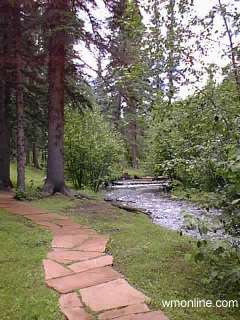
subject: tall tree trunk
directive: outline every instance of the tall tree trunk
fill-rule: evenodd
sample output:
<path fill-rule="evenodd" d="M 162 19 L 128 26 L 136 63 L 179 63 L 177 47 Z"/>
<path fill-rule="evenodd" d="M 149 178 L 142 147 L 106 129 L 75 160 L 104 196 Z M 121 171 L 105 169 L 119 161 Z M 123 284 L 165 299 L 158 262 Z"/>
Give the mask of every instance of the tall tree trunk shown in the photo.
<path fill-rule="evenodd" d="M 21 40 L 21 26 L 20 5 L 16 4 L 14 11 L 14 16 L 16 29 L 15 48 L 16 75 L 16 102 L 17 124 L 17 189 L 22 192 L 26 191 L 25 190 L 25 149 L 24 120 L 24 116 L 23 93 L 23 79 L 22 70 L 23 66 L 22 63 Z"/>
<path fill-rule="evenodd" d="M 174 55 L 175 47 L 174 49 L 175 39 L 175 25 L 176 21 L 175 16 L 175 10 L 176 0 L 170 0 L 169 3 L 168 13 L 169 19 L 169 24 L 167 28 L 167 33 L 168 41 L 167 45 L 168 49 L 168 68 L 167 72 L 168 84 L 168 90 L 167 94 L 168 98 L 168 104 L 171 106 L 175 91 L 174 84 Z"/>
<path fill-rule="evenodd" d="M 129 111 L 128 130 L 128 141 L 132 168 L 138 168 L 138 160 L 137 133 L 137 123 L 136 114 L 137 112 L 136 107 L 132 102 L 131 105 L 127 106 L 129 107 Z"/>
<path fill-rule="evenodd" d="M 38 169 L 40 169 L 40 167 L 38 157 L 38 152 L 37 147 L 35 142 L 33 142 L 32 145 L 32 152 L 33 160 L 32 158 L 33 162 L 33 166 Z"/>
<path fill-rule="evenodd" d="M 9 32 L 8 27 L 8 16 L 9 7 L 7 2 L 2 2 L 0 6 L 1 15 L 0 32 L 1 39 L 0 54 L 1 59 L 0 60 L 0 189 L 9 190 L 12 186 L 10 179 L 10 144 L 8 122 L 7 110 L 8 100 L 9 102 L 8 96 L 10 93 L 7 82 L 6 65 L 7 65 L 6 60 L 8 53 L 9 44 L 8 43 L 9 39 L 8 32 Z"/>
<path fill-rule="evenodd" d="M 6 189 L 6 190 L 10 189 L 12 185 L 10 179 L 10 151 L 9 136 L 8 123 L 6 105 L 7 98 L 6 95 L 6 84 L 5 77 L 4 66 L 1 65 L 0 68 L 0 190 L 2 189 Z"/>
<path fill-rule="evenodd" d="M 68 0 L 57 0 L 59 1 L 49 0 L 49 6 L 47 12 L 47 14 L 50 20 L 50 33 L 48 45 L 49 60 L 48 69 L 48 79 L 49 83 L 48 100 L 48 151 L 47 174 L 47 178 L 43 190 L 46 194 L 52 194 L 56 192 L 67 193 L 68 192 L 65 186 L 64 173 L 64 93 L 65 65 L 66 33 L 63 27 L 64 27 L 65 16 L 69 11 Z"/>
<path fill-rule="evenodd" d="M 120 93 L 117 93 L 117 96 L 115 97 L 113 109 L 112 116 L 113 121 L 115 128 L 119 130 L 120 128 L 121 112 L 121 97 Z"/>
<path fill-rule="evenodd" d="M 219 5 L 226 30 L 226 32 L 229 42 L 231 57 L 231 62 L 233 70 L 236 85 L 236 89 L 237 87 L 239 98 L 240 96 L 240 72 L 239 67 L 237 61 L 237 52 L 235 48 L 234 49 L 233 39 L 233 35 L 230 27 L 229 26 L 225 10 L 221 0 L 218 0 Z"/>
<path fill-rule="evenodd" d="M 30 165 L 30 151 L 28 147 L 26 149 L 26 153 L 25 151 L 26 155 L 26 160 L 25 164 L 28 165 Z"/>

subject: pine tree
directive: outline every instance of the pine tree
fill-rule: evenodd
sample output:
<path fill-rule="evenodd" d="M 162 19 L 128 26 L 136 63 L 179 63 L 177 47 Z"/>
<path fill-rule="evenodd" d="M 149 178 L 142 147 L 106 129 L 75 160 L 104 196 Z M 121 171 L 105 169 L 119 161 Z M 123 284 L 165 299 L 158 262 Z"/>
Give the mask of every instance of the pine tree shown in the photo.
<path fill-rule="evenodd" d="M 143 39 L 145 29 L 143 23 L 138 1 L 122 0 L 115 4 L 112 8 L 112 17 L 109 24 L 112 33 L 110 50 L 111 54 L 110 63 L 108 67 L 109 77 L 112 77 L 111 90 L 112 100 L 114 103 L 114 122 L 119 122 L 121 114 L 126 125 L 125 135 L 129 150 L 130 159 L 132 167 L 137 168 L 139 155 L 138 150 L 138 114 L 142 108 L 145 88 L 146 84 L 145 69 L 145 65 L 142 53 Z"/>

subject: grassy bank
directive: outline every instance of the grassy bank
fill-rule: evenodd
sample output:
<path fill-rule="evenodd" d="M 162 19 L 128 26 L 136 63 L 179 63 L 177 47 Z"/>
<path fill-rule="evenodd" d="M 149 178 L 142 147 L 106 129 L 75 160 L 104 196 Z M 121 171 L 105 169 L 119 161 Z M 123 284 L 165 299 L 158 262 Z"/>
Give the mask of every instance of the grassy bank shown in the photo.
<path fill-rule="evenodd" d="M 20 217 L 14 216 L 1 209 L 0 210 L 0 241 L 1 245 L 0 256 L 0 320 L 64 320 L 58 309 L 57 295 L 53 291 L 46 288 L 44 281 L 42 266 L 42 259 L 46 256 L 50 243 L 50 234 L 37 227 L 25 219 Z"/>
<path fill-rule="evenodd" d="M 79 223 L 89 225 L 100 232 L 106 233 L 111 235 L 111 240 L 108 246 L 108 250 L 114 255 L 114 267 L 124 274 L 130 283 L 148 295 L 152 299 L 151 306 L 152 309 L 164 309 L 162 305 L 161 301 L 174 299 L 187 300 L 198 298 L 215 300 L 219 298 L 209 292 L 202 282 L 207 266 L 202 264 L 198 266 L 194 263 L 186 261 L 185 255 L 191 253 L 196 243 L 189 238 L 181 236 L 176 232 L 167 230 L 158 226 L 152 224 L 148 217 L 143 215 L 127 213 L 111 206 L 103 201 L 99 200 L 90 200 L 72 201 L 60 196 L 32 202 L 35 206 L 40 207 L 69 216 Z M 212 320 L 238 320 L 238 310 L 206 308 L 198 309 L 165 308 L 165 312 L 169 317 L 170 320 L 201 320 L 205 319 Z"/>

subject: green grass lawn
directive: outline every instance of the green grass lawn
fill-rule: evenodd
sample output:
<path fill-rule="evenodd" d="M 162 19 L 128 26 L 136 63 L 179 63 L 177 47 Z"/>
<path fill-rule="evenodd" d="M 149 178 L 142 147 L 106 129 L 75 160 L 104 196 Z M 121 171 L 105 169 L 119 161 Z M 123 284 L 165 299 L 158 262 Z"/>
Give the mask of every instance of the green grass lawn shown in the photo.
<path fill-rule="evenodd" d="M 49 247 L 51 238 L 49 233 L 37 227 L 25 219 L 9 214 L 0 208 L 0 241 L 1 245 L 0 254 L 0 320 L 63 320 L 64 318 L 58 310 L 58 299 L 56 294 L 45 286 L 42 265 L 42 259 L 45 257 Z"/>
<path fill-rule="evenodd" d="M 82 224 L 86 224 L 91 226 L 98 231 L 111 235 L 111 240 L 108 246 L 108 250 L 114 255 L 114 267 L 124 274 L 129 282 L 149 296 L 152 300 L 150 307 L 153 309 L 163 309 L 161 303 L 162 299 L 167 300 L 171 299 L 188 300 L 196 298 L 217 300 L 219 296 L 214 296 L 201 282 L 204 276 L 207 266 L 206 265 L 198 266 L 192 262 L 187 262 L 185 258 L 186 254 L 191 252 L 195 244 L 190 238 L 181 236 L 176 232 L 167 230 L 151 223 L 148 217 L 138 214 L 131 214 L 112 207 L 111 205 L 99 200 L 90 200 L 72 201 L 60 196 L 34 201 L 33 205 L 40 207 L 69 216 L 76 221 Z M 164 310 L 171 320 L 235 320 L 239 319 L 239 310 L 219 309 L 183 309 L 179 308 L 175 309 L 168 308 Z M 71 205 L 75 205 L 76 209 L 70 209 Z"/>

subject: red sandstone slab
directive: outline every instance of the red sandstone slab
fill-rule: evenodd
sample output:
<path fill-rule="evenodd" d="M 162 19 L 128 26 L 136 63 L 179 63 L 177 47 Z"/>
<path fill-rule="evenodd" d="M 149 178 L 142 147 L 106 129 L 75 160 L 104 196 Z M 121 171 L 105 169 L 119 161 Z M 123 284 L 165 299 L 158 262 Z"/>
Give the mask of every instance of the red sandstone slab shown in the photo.
<path fill-rule="evenodd" d="M 60 263 L 67 263 L 81 261 L 87 260 L 89 259 L 98 257 L 103 255 L 103 254 L 95 252 L 85 252 L 70 250 L 58 250 L 50 252 L 49 252 L 47 256 L 48 259 L 54 260 Z"/>
<path fill-rule="evenodd" d="M 5 205 L 11 205 L 15 203 L 14 199 L 0 199 L 0 206 Z"/>
<path fill-rule="evenodd" d="M 95 286 L 101 283 L 105 283 L 114 280 L 118 279 L 122 276 L 121 275 L 110 267 L 103 267 L 101 268 L 93 269 L 83 272 L 64 277 L 51 280 L 48 280 L 47 283 L 48 286 L 53 288 L 60 293 L 66 293 L 71 292 L 77 289 L 87 288 L 88 287 Z"/>
<path fill-rule="evenodd" d="M 113 260 L 112 256 L 108 255 L 104 256 L 103 256 L 93 259 L 76 263 L 69 265 L 69 269 L 70 269 L 76 273 L 82 272 L 88 270 L 106 266 L 112 265 L 113 261 Z"/>
<path fill-rule="evenodd" d="M 57 225 L 56 225 L 53 223 L 45 221 L 41 221 L 43 222 L 38 222 L 37 224 L 54 233 L 55 232 L 57 232 L 62 229 Z"/>
<path fill-rule="evenodd" d="M 54 236 L 52 243 L 52 247 L 63 248 L 69 249 L 78 246 L 84 242 L 86 240 L 87 240 L 89 235 L 83 234 L 71 234 L 69 235 L 60 235 Z"/>
<path fill-rule="evenodd" d="M 53 214 L 43 213 L 45 214 L 41 213 L 43 214 L 39 214 L 31 215 L 29 217 L 30 219 L 36 221 L 54 221 L 57 217 L 58 219 L 58 216 Z"/>
<path fill-rule="evenodd" d="M 133 305 L 118 309 L 107 311 L 99 315 L 99 320 L 105 320 L 116 319 L 116 318 L 125 316 L 129 315 L 133 315 L 150 311 L 147 305 L 145 304 L 135 304 L 137 305 Z"/>
<path fill-rule="evenodd" d="M 90 315 L 82 308 L 80 307 L 71 307 L 73 308 L 62 307 L 61 309 L 62 313 L 66 316 L 66 319 L 71 320 L 89 320 L 91 319 Z"/>
<path fill-rule="evenodd" d="M 40 211 L 31 210 L 31 208 L 26 208 L 25 206 L 21 206 L 13 205 L 12 206 L 8 206 L 10 207 L 8 208 L 10 212 L 21 215 L 31 215 L 31 216 L 39 214 L 46 214 L 46 212 L 42 212 L 39 210 Z"/>
<path fill-rule="evenodd" d="M 56 219 L 56 220 L 55 222 L 60 225 L 63 226 L 67 226 L 68 228 L 68 226 L 80 228 L 81 226 L 79 224 L 75 223 L 68 219 L 69 220 L 65 219 Z"/>
<path fill-rule="evenodd" d="M 132 305 L 143 303 L 149 299 L 145 295 L 129 285 L 127 281 L 123 279 L 117 279 L 117 280 L 87 288 L 80 290 L 83 302 L 92 310 L 98 312 L 127 306 Z"/>
<path fill-rule="evenodd" d="M 109 237 L 105 236 L 104 236 L 98 235 L 100 236 L 92 237 L 90 238 L 85 241 L 79 246 L 74 249 L 85 251 L 92 251 L 105 252 L 106 248 L 106 245 L 109 240 Z"/>
<path fill-rule="evenodd" d="M 54 236 L 72 235 L 76 234 L 76 235 L 80 234 L 81 230 L 80 228 L 63 227 L 58 224 L 56 224 L 59 228 L 59 230 L 55 232 L 54 231 Z"/>
<path fill-rule="evenodd" d="M 61 308 L 65 307 L 69 308 L 74 307 L 83 307 L 83 306 L 76 292 L 72 292 L 74 293 L 62 294 L 59 299 L 59 303 Z"/>
<path fill-rule="evenodd" d="M 45 279 L 47 280 L 56 278 L 66 276 L 72 274 L 72 272 L 61 265 L 51 260 L 44 259 L 43 261 L 43 265 L 45 273 Z"/>
<path fill-rule="evenodd" d="M 13 198 L 14 197 L 14 193 L 7 191 L 1 191 L 0 194 L 0 198 Z"/>
<path fill-rule="evenodd" d="M 138 314 L 130 315 L 122 317 L 117 318 L 117 320 L 170 320 L 160 311 L 152 311 L 154 312 L 150 312 L 142 314 Z"/>

